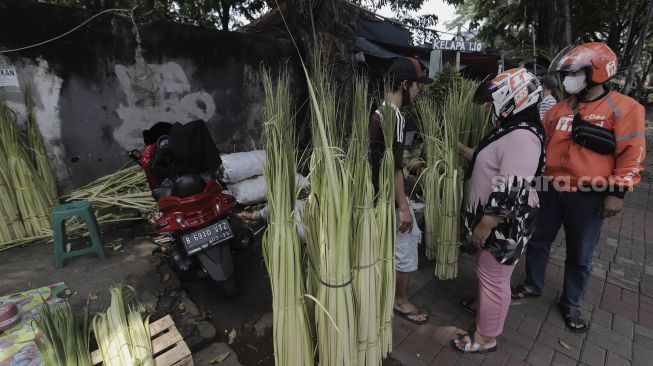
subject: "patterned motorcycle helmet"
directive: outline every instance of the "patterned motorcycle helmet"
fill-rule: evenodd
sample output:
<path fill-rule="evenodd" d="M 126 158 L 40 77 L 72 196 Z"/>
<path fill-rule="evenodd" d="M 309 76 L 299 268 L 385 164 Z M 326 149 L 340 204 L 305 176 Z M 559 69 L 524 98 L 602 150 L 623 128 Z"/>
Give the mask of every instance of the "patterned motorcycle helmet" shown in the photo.
<path fill-rule="evenodd" d="M 585 70 L 587 79 L 589 85 L 596 85 L 605 83 L 615 76 L 617 72 L 617 57 L 614 51 L 603 42 L 591 42 L 575 46 L 570 45 L 563 49 L 554 59 L 549 68 L 549 72 L 576 72 L 581 70 Z"/>
<path fill-rule="evenodd" d="M 475 93 L 473 101 L 479 104 L 483 104 L 488 102 L 492 103 L 495 115 L 500 118 L 505 119 L 524 110 L 529 107 L 538 103 L 542 97 L 542 87 L 538 79 L 531 73 L 524 68 L 516 68 L 505 71 L 495 77 L 489 76 L 480 84 Z"/>

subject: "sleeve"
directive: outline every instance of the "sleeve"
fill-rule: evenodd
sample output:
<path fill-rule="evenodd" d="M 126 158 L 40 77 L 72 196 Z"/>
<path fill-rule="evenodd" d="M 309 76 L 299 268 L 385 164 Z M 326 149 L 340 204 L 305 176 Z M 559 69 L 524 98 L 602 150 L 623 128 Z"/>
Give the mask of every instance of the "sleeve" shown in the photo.
<path fill-rule="evenodd" d="M 544 102 L 546 101 L 541 101 L 543 102 L 539 103 L 538 108 L 540 120 L 543 120 L 543 118 L 547 110 L 550 109 L 548 103 Z"/>
<path fill-rule="evenodd" d="M 611 187 L 611 193 L 616 196 L 623 197 L 626 190 L 632 190 L 633 186 L 640 181 L 640 173 L 644 170 L 643 163 L 646 156 L 645 131 L 645 114 L 644 107 L 638 103 L 634 103 L 634 105 L 628 110 L 615 122 L 614 131 L 616 144 L 615 149 L 615 163 L 612 175 L 608 177 L 608 182 Z"/>
<path fill-rule="evenodd" d="M 370 164 L 372 172 L 372 175 L 376 182 L 379 173 L 380 163 L 383 156 L 385 145 L 380 120 L 380 116 L 378 112 L 374 112 L 370 117 L 368 129 L 370 149 Z"/>
<path fill-rule="evenodd" d="M 521 129 L 510 133 L 498 141 L 501 147 L 498 153 L 499 163 L 499 174 L 492 183 L 493 191 L 490 195 L 484 209 L 485 214 L 514 218 L 520 216 L 525 212 L 524 207 L 528 205 L 538 205 L 531 195 L 531 182 L 539 164 L 541 151 L 540 141 L 535 134 L 527 130 Z"/>
<path fill-rule="evenodd" d="M 394 157 L 395 169 L 403 169 L 403 162 L 404 138 L 405 120 L 403 116 L 399 116 L 395 119 L 396 123 L 395 134 L 393 141 L 393 153 Z"/>

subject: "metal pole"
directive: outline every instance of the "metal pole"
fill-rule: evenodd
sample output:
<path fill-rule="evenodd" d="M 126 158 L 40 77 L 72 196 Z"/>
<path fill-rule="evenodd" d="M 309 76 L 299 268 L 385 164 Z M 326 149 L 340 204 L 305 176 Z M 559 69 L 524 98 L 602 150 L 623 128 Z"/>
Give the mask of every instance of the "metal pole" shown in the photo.
<path fill-rule="evenodd" d="M 649 23 L 653 12 L 653 1 L 651 1 L 648 8 L 645 22 L 640 35 L 635 53 L 629 68 L 628 74 L 626 79 L 626 83 L 624 91 L 624 94 L 628 95 L 630 93 L 633 75 L 633 69 L 635 64 L 639 64 L 643 45 L 645 43 L 648 30 Z"/>
<path fill-rule="evenodd" d="M 460 51 L 456 51 L 456 62 L 455 64 L 456 70 L 460 70 Z M 457 27 L 457 34 L 455 38 L 456 41 L 460 41 L 462 37 L 461 30 L 461 25 L 460 23 Z"/>
<path fill-rule="evenodd" d="M 536 51 L 536 39 L 535 28 L 532 24 L 531 27 L 532 32 L 533 52 L 533 75 L 537 76 L 536 69 L 537 60 Z"/>

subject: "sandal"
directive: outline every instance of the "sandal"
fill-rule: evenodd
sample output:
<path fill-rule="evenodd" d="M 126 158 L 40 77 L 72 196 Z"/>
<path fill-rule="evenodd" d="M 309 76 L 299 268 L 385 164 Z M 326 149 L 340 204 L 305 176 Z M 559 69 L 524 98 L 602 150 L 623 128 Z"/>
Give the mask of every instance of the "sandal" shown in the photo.
<path fill-rule="evenodd" d="M 475 297 L 471 297 L 469 298 L 465 298 L 460 301 L 460 305 L 464 308 L 463 309 L 473 314 L 477 314 L 477 308 L 473 306 L 475 306 L 477 302 Z"/>
<path fill-rule="evenodd" d="M 404 312 L 396 308 L 393 309 L 393 310 L 395 314 L 401 317 L 414 324 L 418 325 L 422 325 L 427 323 L 428 321 L 429 314 L 426 312 L 422 310 L 418 309 L 414 311 L 406 312 Z M 416 320 L 410 317 L 412 316 L 416 316 L 417 315 L 425 315 L 426 319 L 419 321 L 421 320 Z"/>
<path fill-rule="evenodd" d="M 455 350 L 461 353 L 466 354 L 485 354 L 497 351 L 496 343 L 494 346 L 488 348 L 475 342 L 473 335 L 457 333 L 455 338 L 450 340 L 450 346 Z M 455 340 L 459 340 L 462 344 L 462 347 L 456 344 Z"/>
<path fill-rule="evenodd" d="M 582 317 L 580 311 L 577 309 L 571 309 L 560 306 L 560 310 L 564 320 L 567 328 L 571 331 L 578 334 L 582 334 L 588 332 L 588 327 L 586 321 Z M 572 326 L 575 324 L 577 326 Z"/>
<path fill-rule="evenodd" d="M 532 298 L 536 298 L 540 296 L 540 294 L 538 294 L 532 291 L 522 284 L 518 286 L 511 289 L 511 299 L 515 300 L 516 299 Z"/>

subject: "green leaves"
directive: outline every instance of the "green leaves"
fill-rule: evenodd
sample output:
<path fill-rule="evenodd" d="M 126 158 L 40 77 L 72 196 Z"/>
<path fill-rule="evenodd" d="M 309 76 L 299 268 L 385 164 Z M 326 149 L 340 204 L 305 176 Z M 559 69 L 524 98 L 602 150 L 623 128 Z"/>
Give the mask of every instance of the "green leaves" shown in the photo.
<path fill-rule="evenodd" d="M 289 77 L 287 69 L 282 69 L 278 77 L 273 79 L 270 70 L 263 70 L 263 84 L 265 92 L 265 110 L 264 117 L 266 158 L 264 168 L 264 175 L 268 189 L 269 225 L 263 237 L 263 253 L 271 284 L 273 296 L 273 336 L 275 361 L 276 365 L 309 365 L 314 363 L 313 352 L 313 344 L 308 319 L 307 308 L 304 302 L 305 290 L 301 261 L 301 245 L 297 231 L 296 214 L 293 210 L 297 192 L 295 188 L 296 157 L 295 142 L 295 124 L 293 102 L 290 92 Z"/>
<path fill-rule="evenodd" d="M 104 362 L 113 366 L 130 366 L 135 365 L 154 366 L 151 338 L 149 331 L 149 317 L 145 315 L 145 308 L 135 300 L 135 292 L 133 288 L 123 285 L 111 287 L 111 304 L 105 313 L 98 313 L 93 318 L 92 325 L 96 340 Z"/>
<path fill-rule="evenodd" d="M 66 302 L 62 304 L 44 304 L 39 311 L 34 323 L 41 336 L 37 336 L 35 341 L 44 361 L 46 366 L 57 366 L 61 365 L 74 366 L 91 366 L 91 361 L 89 349 L 89 341 L 88 314 L 89 309 L 88 302 L 84 309 L 85 314 L 82 324 L 79 324 L 70 304 Z"/>

